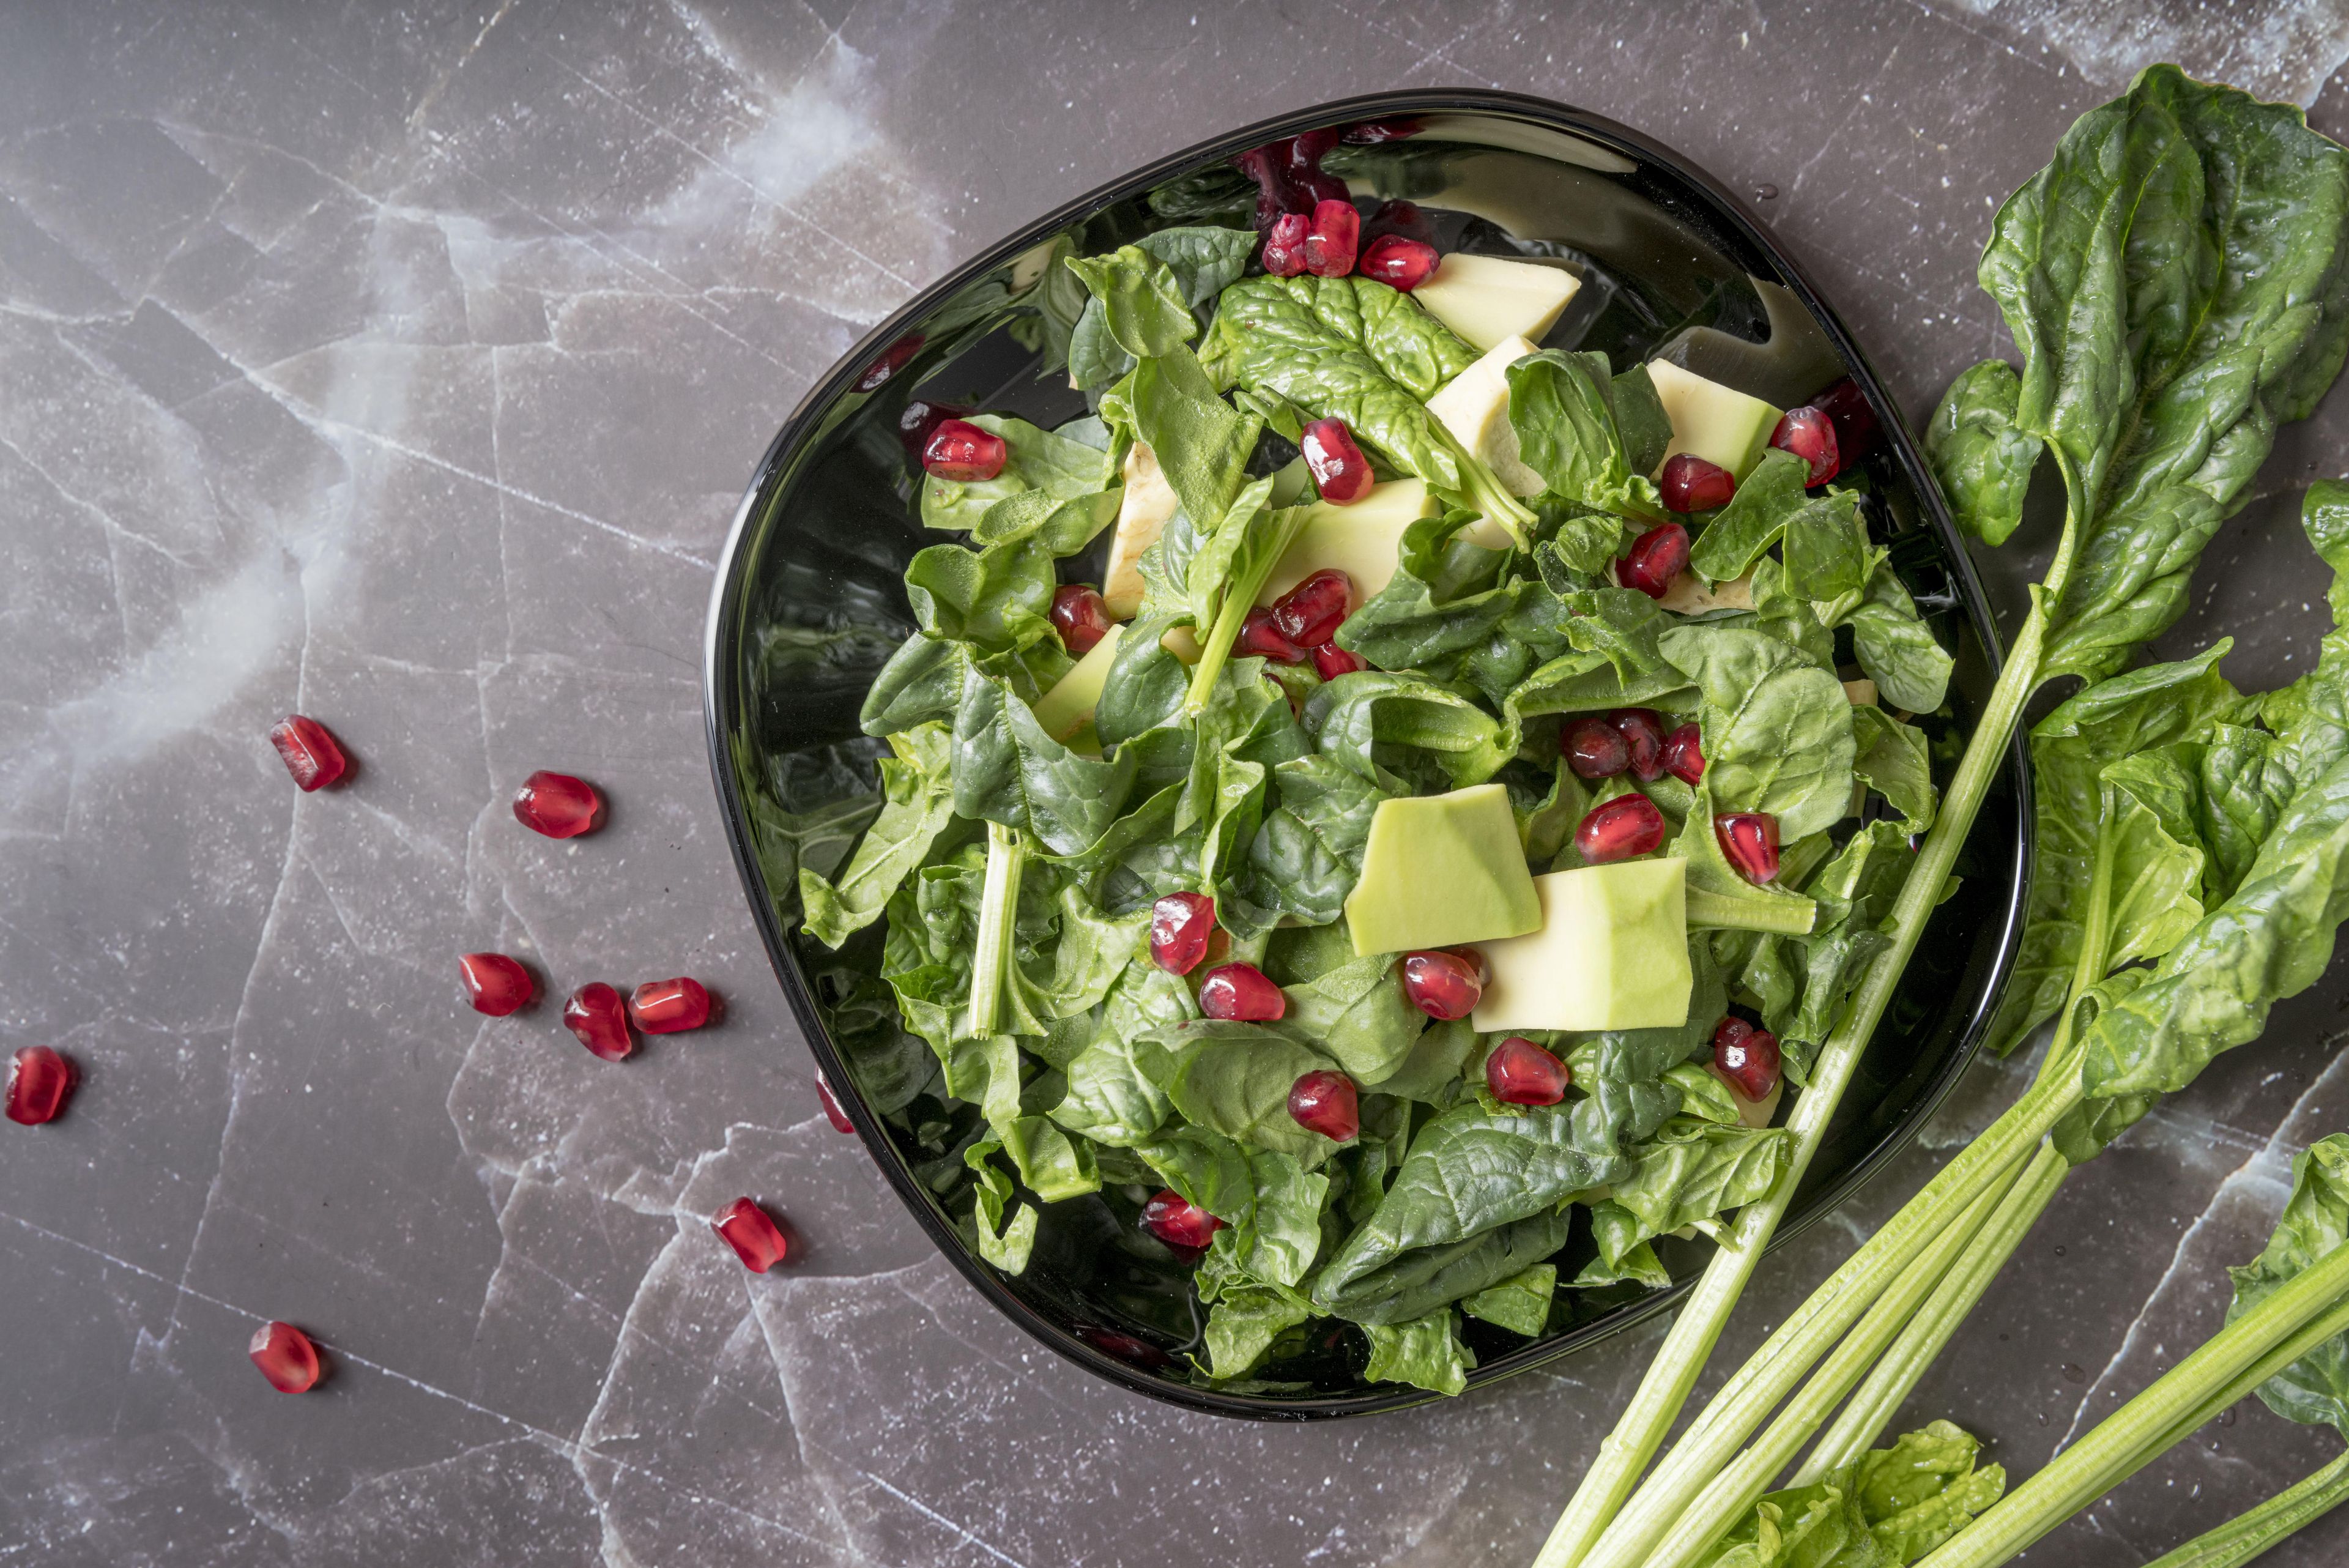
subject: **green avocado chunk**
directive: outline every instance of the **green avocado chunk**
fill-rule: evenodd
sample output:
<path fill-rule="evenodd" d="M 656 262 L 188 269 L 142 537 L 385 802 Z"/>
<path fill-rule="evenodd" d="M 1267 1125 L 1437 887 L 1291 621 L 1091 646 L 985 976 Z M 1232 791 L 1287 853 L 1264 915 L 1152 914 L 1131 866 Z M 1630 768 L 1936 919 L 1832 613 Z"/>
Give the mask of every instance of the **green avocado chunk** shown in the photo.
<path fill-rule="evenodd" d="M 1359 880 L 1344 906 L 1357 955 L 1430 949 L 1521 935 L 1539 929 L 1542 912 L 1504 785 L 1489 784 L 1437 795 L 1383 800 L 1374 812 Z"/>
<path fill-rule="evenodd" d="M 1556 872 L 1535 879 L 1543 916 L 1541 929 L 1530 935 L 1482 946 L 1491 977 L 1473 1016 L 1479 1033 L 1522 1030 L 1613 1030 L 1682 1026 L 1690 1008 L 1693 976 L 1688 951 L 1683 858 L 1617 862 Z"/>

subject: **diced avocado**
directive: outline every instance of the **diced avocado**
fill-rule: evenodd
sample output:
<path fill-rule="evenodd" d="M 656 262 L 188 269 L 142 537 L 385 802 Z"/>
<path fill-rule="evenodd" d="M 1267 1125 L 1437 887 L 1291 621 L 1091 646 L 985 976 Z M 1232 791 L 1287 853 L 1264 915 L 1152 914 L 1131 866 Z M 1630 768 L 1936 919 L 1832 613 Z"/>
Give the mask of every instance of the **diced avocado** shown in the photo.
<path fill-rule="evenodd" d="M 1846 680 L 1841 683 L 1848 701 L 1854 706 L 1877 706 L 1878 702 L 1878 690 L 1874 680 L 1863 679 Z"/>
<path fill-rule="evenodd" d="M 1693 572 L 1683 570 L 1668 587 L 1666 594 L 1657 602 L 1661 607 L 1680 615 L 1702 615 L 1717 609 L 1753 610 L 1751 574 L 1708 587 Z"/>
<path fill-rule="evenodd" d="M 1440 505 L 1421 478 L 1405 478 L 1377 483 L 1358 502 L 1343 506 L 1314 502 L 1298 536 L 1273 568 L 1256 602 L 1268 606 L 1316 571 L 1333 567 L 1348 573 L 1361 599 L 1373 595 L 1384 587 L 1398 568 L 1402 537 L 1412 523 L 1435 513 Z"/>
<path fill-rule="evenodd" d="M 1533 879 L 1540 903 L 1541 925 L 1532 934 L 1479 944 L 1492 973 L 1472 1021 L 1479 1033 L 1512 1030 L 1605 1030 L 1680 1026 L 1686 1023 L 1692 988 L 1685 910 L 1685 860 L 1668 858 L 1620 862 L 1556 872 Z"/>
<path fill-rule="evenodd" d="M 1413 292 L 1413 298 L 1479 350 L 1488 351 L 1515 336 L 1537 340 L 1554 325 L 1579 287 L 1579 278 L 1561 268 L 1486 255 L 1456 253 L 1444 256 L 1433 274 Z"/>
<path fill-rule="evenodd" d="M 1056 739 L 1065 741 L 1091 720 L 1125 627 L 1115 624 L 1067 673 L 1037 701 L 1032 709 L 1038 722 Z"/>
<path fill-rule="evenodd" d="M 1438 795 L 1384 799 L 1374 813 L 1359 879 L 1344 908 L 1355 950 L 1360 955 L 1442 947 L 1518 936 L 1539 929 L 1542 914 L 1505 787 L 1492 783 Z"/>
<path fill-rule="evenodd" d="M 1506 370 L 1516 359 L 1537 352 L 1535 345 L 1523 335 L 1512 335 L 1494 347 L 1431 398 L 1425 407 L 1469 451 L 1485 461 L 1512 494 L 1530 497 L 1546 488 L 1543 478 L 1521 462 L 1518 439 L 1509 418 L 1509 389 Z"/>
<path fill-rule="evenodd" d="M 1137 440 L 1130 445 L 1123 466 L 1123 488 L 1102 589 L 1102 597 L 1110 614 L 1119 619 L 1131 619 L 1138 612 L 1146 588 L 1138 566 L 1142 556 L 1156 541 L 1180 504 L 1147 444 Z"/>
<path fill-rule="evenodd" d="M 1187 625 L 1175 625 L 1168 628 L 1160 638 L 1160 646 L 1186 667 L 1197 665 L 1204 653 L 1194 628 Z"/>
<path fill-rule="evenodd" d="M 1686 452 L 1723 468 L 1742 481 L 1767 448 L 1784 410 L 1663 360 L 1652 360 L 1646 367 L 1674 432 L 1666 457 Z"/>

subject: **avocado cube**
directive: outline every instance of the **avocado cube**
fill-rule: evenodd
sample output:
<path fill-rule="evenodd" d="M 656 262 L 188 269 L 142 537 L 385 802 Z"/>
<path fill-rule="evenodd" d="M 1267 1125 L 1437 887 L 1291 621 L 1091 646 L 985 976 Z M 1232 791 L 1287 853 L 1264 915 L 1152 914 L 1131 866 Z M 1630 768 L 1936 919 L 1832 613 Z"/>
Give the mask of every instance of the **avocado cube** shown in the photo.
<path fill-rule="evenodd" d="M 1685 859 L 1669 858 L 1618 862 L 1555 872 L 1534 879 L 1542 921 L 1532 934 L 1479 944 L 1491 976 L 1472 1018 L 1479 1033 L 1514 1030 L 1609 1030 L 1681 1026 L 1686 1023 L 1692 988 L 1685 910 Z"/>
<path fill-rule="evenodd" d="M 1376 807 L 1366 846 L 1361 874 L 1344 908 L 1355 950 L 1360 955 L 1444 947 L 1522 935 L 1538 929 L 1542 915 L 1505 786 L 1494 783 L 1437 795 L 1385 799 Z"/>

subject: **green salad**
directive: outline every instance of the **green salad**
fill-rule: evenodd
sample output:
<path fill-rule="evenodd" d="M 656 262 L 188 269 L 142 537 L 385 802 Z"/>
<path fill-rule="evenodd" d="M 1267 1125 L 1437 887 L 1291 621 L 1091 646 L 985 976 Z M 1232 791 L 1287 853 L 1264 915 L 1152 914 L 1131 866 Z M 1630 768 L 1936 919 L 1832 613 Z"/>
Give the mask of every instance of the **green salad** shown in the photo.
<path fill-rule="evenodd" d="M 1191 1268 L 1204 1327 L 1169 1367 L 1216 1388 L 1279 1389 L 1283 1364 L 1348 1323 L 1367 1340 L 1363 1377 L 1456 1393 L 1474 1361 L 1463 1318 L 1529 1337 L 1575 1314 L 1578 1292 L 1612 1301 L 1670 1282 L 1654 1243 L 1703 1233 L 1770 1190 L 1790 1154 L 1781 1113 L 1886 938 L 1880 929 L 1935 813 L 1932 735 L 1961 743 L 1944 705 L 1951 661 L 1888 561 L 1889 519 L 1855 463 L 1875 422 L 1848 380 L 1783 410 L 1661 355 L 1640 364 L 1572 348 L 1577 272 L 1542 258 L 1440 253 L 1425 238 L 1363 234 L 1355 204 L 1328 198 L 1258 230 L 1177 225 L 1102 255 L 1053 253 L 1071 318 L 1051 359 L 1096 411 L 1055 428 L 976 411 L 920 430 L 919 520 L 946 537 L 915 556 L 904 582 L 917 631 L 887 660 L 862 710 L 864 732 L 886 740 L 879 808 L 851 854 L 798 873 L 806 932 L 831 947 L 884 922 L 883 973 L 904 1026 L 936 1053 L 929 1094 L 978 1108 L 938 1185 L 990 1266 L 1021 1273 L 1053 1205 L 1094 1205 L 1143 1252 Z"/>

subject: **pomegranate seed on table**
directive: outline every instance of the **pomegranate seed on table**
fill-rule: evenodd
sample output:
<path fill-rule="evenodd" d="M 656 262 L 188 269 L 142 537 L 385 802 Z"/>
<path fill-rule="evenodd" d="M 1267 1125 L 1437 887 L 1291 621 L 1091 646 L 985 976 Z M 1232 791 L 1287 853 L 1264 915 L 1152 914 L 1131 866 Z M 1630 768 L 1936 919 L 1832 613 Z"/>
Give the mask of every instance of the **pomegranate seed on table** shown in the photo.
<path fill-rule="evenodd" d="M 1361 657 L 1333 643 L 1323 643 L 1310 649 L 1318 675 L 1325 681 L 1333 680 L 1343 675 L 1357 672 L 1368 668 L 1367 663 Z"/>
<path fill-rule="evenodd" d="M 1778 1085 L 1781 1070 L 1781 1050 L 1776 1036 L 1739 1018 L 1729 1015 L 1717 1027 L 1713 1041 L 1713 1063 L 1717 1071 L 1748 1101 L 1758 1102 L 1766 1098 Z"/>
<path fill-rule="evenodd" d="M 624 1002 L 617 991 L 607 983 L 597 981 L 583 985 L 570 996 L 563 1012 L 563 1023 L 588 1051 L 605 1061 L 621 1061 L 630 1054 L 634 1048 Z"/>
<path fill-rule="evenodd" d="M 605 810 L 603 799 L 593 785 L 574 776 L 543 770 L 531 774 L 517 793 L 512 805 L 513 815 L 524 826 L 551 838 L 564 839 L 592 832 L 602 825 Z"/>
<path fill-rule="evenodd" d="M 1346 1074 L 1322 1069 L 1302 1075 L 1294 1083 L 1288 1097 L 1288 1113 L 1299 1125 L 1340 1143 L 1354 1140 L 1361 1129 L 1357 1089 Z"/>
<path fill-rule="evenodd" d="M 1328 195 L 1315 203 L 1304 248 L 1306 271 L 1319 277 L 1341 277 L 1353 271 L 1358 255 L 1361 215 L 1350 201 L 1340 195 Z"/>
<path fill-rule="evenodd" d="M 1668 510 L 1685 513 L 1714 509 L 1726 504 L 1734 494 L 1736 482 L 1729 471 L 1692 454 L 1684 452 L 1673 455 L 1665 463 L 1658 482 L 1661 502 Z"/>
<path fill-rule="evenodd" d="M 1262 264 L 1267 273 L 1276 276 L 1289 277 L 1303 275 L 1306 266 L 1305 253 L 1309 221 L 1302 213 L 1285 213 L 1273 220 L 1264 240 L 1261 254 Z"/>
<path fill-rule="evenodd" d="M 1740 873 L 1756 884 L 1770 882 L 1776 877 L 1780 865 L 1778 823 L 1773 815 L 1760 813 L 1731 813 L 1714 817 L 1714 833 L 1724 854 Z"/>
<path fill-rule="evenodd" d="M 1834 424 L 1827 415 L 1816 407 L 1807 406 L 1785 412 L 1773 432 L 1770 445 L 1801 459 L 1808 465 L 1807 487 L 1827 483 L 1839 470 L 1838 446 Z"/>
<path fill-rule="evenodd" d="M 834 1130 L 844 1135 L 853 1135 L 855 1129 L 830 1086 L 820 1068 L 815 1075 L 814 1081 L 824 1115 Z"/>
<path fill-rule="evenodd" d="M 477 952 L 460 955 L 460 979 L 471 1006 L 476 1011 L 492 1017 L 506 1017 L 530 1003 L 535 994 L 535 982 L 527 968 L 513 958 L 496 952 Z"/>
<path fill-rule="evenodd" d="M 1506 1038 L 1490 1051 L 1485 1066 L 1487 1085 L 1495 1099 L 1505 1104 L 1534 1106 L 1554 1105 L 1562 1100 L 1571 1081 L 1570 1070 L 1558 1057 L 1531 1040 L 1515 1035 Z"/>
<path fill-rule="evenodd" d="M 303 1331 L 286 1323 L 271 1321 L 254 1333 L 248 1345 L 249 1357 L 276 1391 L 296 1395 L 310 1390 L 319 1380 L 322 1366 L 315 1345 Z"/>
<path fill-rule="evenodd" d="M 1662 599 L 1674 581 L 1687 566 L 1690 556 L 1690 543 L 1686 530 L 1680 524 L 1665 523 L 1642 534 L 1635 540 L 1629 553 L 1616 563 L 1616 577 L 1620 586 L 1638 590 L 1653 598 Z"/>
<path fill-rule="evenodd" d="M 648 1035 L 697 1030 L 709 1021 L 713 1005 L 709 992 L 699 981 L 687 976 L 638 984 L 626 1002 L 629 1018 L 638 1031 Z"/>
<path fill-rule="evenodd" d="M 1329 641 L 1348 616 L 1353 587 L 1350 577 L 1342 570 L 1325 568 L 1310 575 L 1271 606 L 1273 624 L 1282 636 L 1301 648 L 1312 649 Z"/>
<path fill-rule="evenodd" d="M 773 1219 L 752 1199 L 742 1196 L 726 1206 L 710 1220 L 713 1231 L 731 1247 L 748 1271 L 763 1274 L 785 1259 L 788 1241 Z"/>
<path fill-rule="evenodd" d="M 1199 988 L 1198 1002 L 1206 1017 L 1226 1021 L 1276 1022 L 1285 1014 L 1286 998 L 1280 990 L 1258 968 L 1244 962 L 1229 962 L 1209 971 Z"/>
<path fill-rule="evenodd" d="M 49 1046 L 28 1046 L 15 1052 L 9 1069 L 5 1096 L 5 1114 L 9 1120 L 26 1126 L 37 1126 L 54 1120 L 61 1112 L 75 1085 L 77 1075 L 71 1062 Z"/>
<path fill-rule="evenodd" d="M 268 736 L 297 786 L 306 794 L 336 784 L 346 774 L 348 760 L 332 732 L 315 720 L 298 714 L 290 716 L 273 728 Z"/>
<path fill-rule="evenodd" d="M 1467 1017 L 1480 1002 L 1484 983 L 1478 962 L 1453 950 L 1436 950 L 1408 952 L 1401 962 L 1402 983 L 1409 1001 L 1433 1019 L 1449 1021 Z"/>
<path fill-rule="evenodd" d="M 1651 853 L 1662 846 L 1668 826 L 1660 809 L 1644 795 L 1632 794 L 1606 802 L 1585 815 L 1575 831 L 1576 847 L 1587 863 L 1606 864 Z"/>
<path fill-rule="evenodd" d="M 1002 438 L 962 419 L 947 419 L 936 428 L 924 448 L 921 461 L 925 472 L 935 478 L 956 483 L 973 483 L 993 480 L 1000 474 L 1008 460 L 1008 446 Z"/>
<path fill-rule="evenodd" d="M 1112 623 L 1102 597 L 1095 587 L 1082 583 L 1060 586 L 1052 597 L 1049 617 L 1070 653 L 1081 657 L 1092 650 L 1105 636 Z"/>
<path fill-rule="evenodd" d="M 1248 611 L 1235 644 L 1235 651 L 1241 656 L 1263 657 L 1286 665 L 1304 662 L 1309 654 L 1279 633 L 1269 607 L 1258 607 Z"/>
<path fill-rule="evenodd" d="M 1440 263 L 1440 255 L 1432 245 L 1395 234 L 1386 234 L 1371 242 L 1361 256 L 1361 275 L 1408 293 L 1430 277 Z"/>
<path fill-rule="evenodd" d="M 1664 770 L 1692 786 L 1701 784 L 1704 769 L 1700 726 L 1695 723 L 1686 723 L 1674 730 L 1665 741 L 1663 758 Z"/>
<path fill-rule="evenodd" d="M 1146 1201 L 1142 1211 L 1142 1223 L 1161 1241 L 1178 1249 L 1205 1250 L 1224 1222 L 1207 1211 L 1187 1201 L 1172 1189 L 1162 1189 Z"/>
<path fill-rule="evenodd" d="M 1583 779 L 1600 779 L 1619 775 L 1630 763 L 1630 743 L 1621 732 L 1600 717 L 1591 716 L 1576 720 L 1560 733 L 1560 749 L 1573 773 Z"/>
<path fill-rule="evenodd" d="M 1309 422 L 1300 431 L 1299 448 L 1315 483 L 1319 498 L 1335 505 L 1348 505 L 1365 497 L 1374 482 L 1371 467 L 1346 422 L 1333 418 Z"/>
<path fill-rule="evenodd" d="M 1665 738 L 1660 716 L 1652 710 L 1642 708 L 1618 709 L 1609 713 L 1607 720 L 1623 735 L 1629 746 L 1629 769 L 1641 782 L 1655 782 L 1663 773 L 1662 756 Z"/>
<path fill-rule="evenodd" d="M 1153 905 L 1148 946 L 1153 961 L 1164 971 L 1180 976 L 1191 972 L 1206 954 L 1211 934 L 1215 933 L 1215 904 L 1211 896 L 1195 892 L 1176 892 L 1161 897 Z"/>
<path fill-rule="evenodd" d="M 1835 430 L 1839 463 L 1847 467 L 1859 460 L 1879 441 L 1880 427 L 1877 415 L 1855 380 L 1847 376 L 1813 398 L 1809 406 L 1827 415 Z"/>

